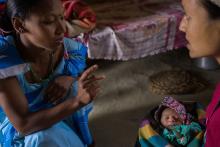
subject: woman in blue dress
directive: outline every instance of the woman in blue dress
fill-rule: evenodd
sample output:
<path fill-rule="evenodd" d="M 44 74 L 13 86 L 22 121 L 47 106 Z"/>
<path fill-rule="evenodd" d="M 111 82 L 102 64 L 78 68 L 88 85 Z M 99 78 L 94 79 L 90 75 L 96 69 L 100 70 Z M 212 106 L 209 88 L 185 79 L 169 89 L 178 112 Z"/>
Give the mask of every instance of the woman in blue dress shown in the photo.
<path fill-rule="evenodd" d="M 93 72 L 97 70 L 97 64 L 84 71 L 86 65 L 85 61 L 86 55 L 86 47 L 80 43 L 64 37 L 66 29 L 63 16 L 63 9 L 60 0 L 7 0 L 6 10 L 4 15 L 0 21 L 3 25 L 0 29 L 9 34 L 0 37 L 0 104 L 1 108 L 0 113 L 0 146 L 7 147 L 16 146 L 23 147 L 86 147 L 92 144 L 93 140 L 88 128 L 88 113 L 92 110 L 92 105 L 91 101 L 95 98 L 100 89 L 98 81 L 104 78 L 103 76 L 94 76 Z"/>

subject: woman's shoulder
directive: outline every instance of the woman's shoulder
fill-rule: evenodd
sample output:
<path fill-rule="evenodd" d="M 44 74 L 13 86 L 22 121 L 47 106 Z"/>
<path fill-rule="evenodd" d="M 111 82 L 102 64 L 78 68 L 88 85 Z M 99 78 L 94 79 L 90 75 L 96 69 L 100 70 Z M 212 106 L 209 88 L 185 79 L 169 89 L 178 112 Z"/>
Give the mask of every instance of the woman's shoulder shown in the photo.
<path fill-rule="evenodd" d="M 7 37 L 0 36 L 0 79 L 3 79 L 8 77 L 15 76 L 17 75 L 25 72 L 28 71 L 28 65 L 25 63 L 24 62 L 17 51 L 17 50 L 14 44 L 14 40 L 12 36 L 5 36 Z"/>
<path fill-rule="evenodd" d="M 67 75 L 72 75 L 70 76 L 76 77 L 81 73 L 82 73 L 86 66 L 87 48 L 84 44 L 79 41 L 73 40 L 69 38 L 64 38 L 64 49 L 65 47 L 64 59 L 67 61 L 65 65 L 65 71 Z"/>
<path fill-rule="evenodd" d="M 80 41 L 69 38 L 64 38 L 64 44 L 65 50 L 68 50 L 66 51 L 71 53 L 72 52 L 77 52 L 86 53 L 87 51 L 87 46 L 83 43 Z"/>
<path fill-rule="evenodd" d="M 0 34 L 0 50 L 2 54 L 2 51 L 6 51 L 6 49 L 11 45 L 9 44 L 14 44 L 14 40 L 12 36 L 1 36 Z"/>

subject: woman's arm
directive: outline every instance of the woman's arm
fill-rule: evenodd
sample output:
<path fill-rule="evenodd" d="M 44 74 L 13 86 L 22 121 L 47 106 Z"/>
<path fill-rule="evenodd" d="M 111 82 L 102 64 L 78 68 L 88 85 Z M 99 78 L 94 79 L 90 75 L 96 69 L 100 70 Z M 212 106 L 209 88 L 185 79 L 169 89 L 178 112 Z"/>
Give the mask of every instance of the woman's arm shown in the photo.
<path fill-rule="evenodd" d="M 23 134 L 29 134 L 49 127 L 68 116 L 74 112 L 81 107 L 89 103 L 91 99 L 95 97 L 99 90 L 99 87 L 96 82 L 104 77 L 88 78 L 88 76 L 98 68 L 94 66 L 85 71 L 80 78 L 78 82 L 78 93 L 76 97 L 67 100 L 60 104 L 50 108 L 36 112 L 30 112 L 28 107 L 28 103 L 26 98 L 22 91 L 16 78 L 14 77 L 5 79 L 0 81 L 0 91 L 6 95 L 0 98 L 0 104 L 10 121 L 16 129 L 18 131 Z"/>
<path fill-rule="evenodd" d="M 69 76 L 62 75 L 57 77 L 51 82 L 49 84 L 45 91 L 44 97 L 44 101 L 48 103 L 57 104 L 61 101 L 62 101 L 65 96 L 67 95 L 70 90 L 72 85 L 76 79 L 76 78 Z"/>
<path fill-rule="evenodd" d="M 55 107 L 36 112 L 30 112 L 28 107 L 28 103 L 19 85 L 17 80 L 14 76 L 13 78 L 9 78 L 1 81 L 0 83 L 1 85 L 0 89 L 5 95 L 6 96 L 0 98 L 0 102 L 1 106 L 11 122 L 16 129 L 18 131 L 23 134 L 27 134 L 43 129 L 47 128 L 60 120 L 61 120 L 72 113 L 78 108 L 79 104 L 73 99 L 69 99 L 66 101 L 60 104 Z"/>

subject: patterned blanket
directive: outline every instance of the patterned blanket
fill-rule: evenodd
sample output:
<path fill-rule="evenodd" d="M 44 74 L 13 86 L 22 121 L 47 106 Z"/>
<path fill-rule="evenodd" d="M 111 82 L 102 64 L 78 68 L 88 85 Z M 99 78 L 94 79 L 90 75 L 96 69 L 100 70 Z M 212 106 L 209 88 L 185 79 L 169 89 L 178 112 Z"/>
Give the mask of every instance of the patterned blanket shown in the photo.
<path fill-rule="evenodd" d="M 139 128 L 138 133 L 138 138 L 135 147 L 164 147 L 171 143 L 160 135 L 161 131 L 160 125 L 156 123 L 152 116 L 156 109 L 157 108 L 153 109 L 147 117 L 147 118 L 143 120 Z M 203 131 L 197 134 L 196 135 L 187 145 L 187 147 L 202 147 L 204 144 L 204 139 L 205 121 L 205 112 L 203 107 L 198 103 L 192 102 L 194 103 L 187 103 L 187 108 L 190 112 L 194 113 L 194 116 L 198 119 L 196 119 L 202 127 L 203 129 Z"/>
<path fill-rule="evenodd" d="M 90 4 L 96 13 L 97 17 L 97 28 L 90 34 L 89 39 L 89 49 L 88 53 L 90 58 L 99 59 L 122 60 L 136 59 L 137 58 L 144 57 L 148 55 L 153 55 L 159 53 L 164 52 L 185 46 L 184 34 L 179 31 L 178 28 L 181 19 L 183 15 L 183 11 L 181 6 L 180 1 L 172 0 L 119 0 L 115 1 L 107 1 L 100 3 L 94 4 Z"/>

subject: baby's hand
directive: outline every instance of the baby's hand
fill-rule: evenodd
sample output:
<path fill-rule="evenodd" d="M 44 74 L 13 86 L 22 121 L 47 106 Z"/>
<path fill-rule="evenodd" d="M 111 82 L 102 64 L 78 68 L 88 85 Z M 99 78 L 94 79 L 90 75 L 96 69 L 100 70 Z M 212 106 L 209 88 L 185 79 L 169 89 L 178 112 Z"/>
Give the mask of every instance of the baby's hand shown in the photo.
<path fill-rule="evenodd" d="M 46 102 L 55 104 L 60 101 L 60 100 L 66 96 L 69 91 L 70 88 L 74 80 L 74 78 L 70 76 L 62 76 L 58 77 L 51 82 L 45 91 L 45 94 L 44 99 Z"/>

